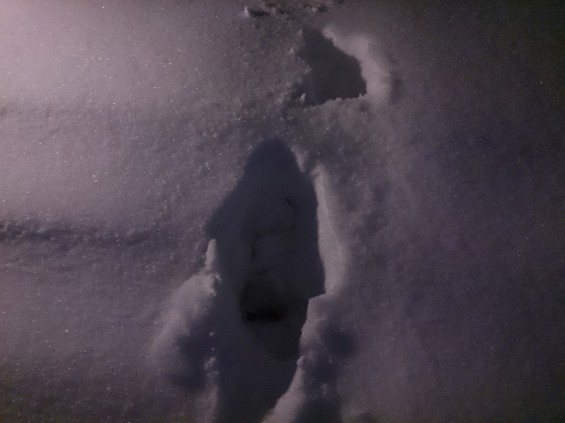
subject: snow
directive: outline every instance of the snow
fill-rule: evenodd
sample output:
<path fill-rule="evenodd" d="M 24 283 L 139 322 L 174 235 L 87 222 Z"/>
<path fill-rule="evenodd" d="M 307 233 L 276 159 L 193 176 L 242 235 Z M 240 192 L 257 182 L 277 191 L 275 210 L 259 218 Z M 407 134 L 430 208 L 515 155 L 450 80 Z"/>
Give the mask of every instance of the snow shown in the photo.
<path fill-rule="evenodd" d="M 440 6 L 431 2 L 311 1 L 113 1 L 52 2 L 0 0 L 0 405 L 0 420 L 262 422 L 560 421 L 565 413 L 564 361 L 565 236 L 563 219 L 565 176 L 562 5 L 556 3 Z"/>

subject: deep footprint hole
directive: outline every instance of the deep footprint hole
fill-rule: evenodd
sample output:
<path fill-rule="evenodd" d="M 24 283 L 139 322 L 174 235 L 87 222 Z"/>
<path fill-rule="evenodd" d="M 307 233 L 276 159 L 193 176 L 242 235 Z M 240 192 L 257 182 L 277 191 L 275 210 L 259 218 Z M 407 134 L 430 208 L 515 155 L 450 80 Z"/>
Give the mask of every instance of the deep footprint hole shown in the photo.
<path fill-rule="evenodd" d="M 325 37 L 320 31 L 306 28 L 303 32 L 304 46 L 299 52 L 299 56 L 307 63 L 311 70 L 309 74 L 298 86 L 297 97 L 303 97 L 304 105 L 319 105 L 335 99 L 357 98 L 367 93 L 367 84 L 363 77 L 360 63 L 358 59 L 344 52 L 334 45 L 333 41 Z"/>
<path fill-rule="evenodd" d="M 242 319 L 246 322 L 255 323 L 276 323 L 281 321 L 287 317 L 288 311 L 288 304 L 284 304 L 278 300 L 279 293 L 264 290 L 258 290 L 255 283 L 247 283 L 240 297 L 240 308 Z"/>
<path fill-rule="evenodd" d="M 257 346 L 276 359 L 286 360 L 298 357 L 302 328 L 306 320 L 309 299 L 325 293 L 325 273 L 318 246 L 317 198 L 311 177 L 300 170 L 295 154 L 281 141 L 271 140 L 262 143 L 252 152 L 245 167 L 244 173 L 238 184 L 209 222 L 208 228 L 210 239 L 216 239 L 218 244 L 218 256 L 222 278 L 237 286 L 237 300 L 241 322 L 257 342 Z M 250 255 L 243 260 L 235 259 L 242 246 L 247 246 Z M 242 241 L 234 244 L 234 239 Z"/>
<path fill-rule="evenodd" d="M 299 341 L 302 327 L 306 319 L 308 299 L 292 297 L 281 291 L 271 284 L 269 280 L 258 277 L 254 277 L 247 282 L 239 298 L 240 311 L 242 320 L 250 331 L 272 357 L 283 360 L 296 356 L 299 351 Z"/>
<path fill-rule="evenodd" d="M 286 315 L 286 311 L 282 309 L 268 308 L 249 310 L 245 311 L 244 316 L 244 320 L 248 322 L 270 322 L 275 323 L 280 321 L 284 319 Z"/>

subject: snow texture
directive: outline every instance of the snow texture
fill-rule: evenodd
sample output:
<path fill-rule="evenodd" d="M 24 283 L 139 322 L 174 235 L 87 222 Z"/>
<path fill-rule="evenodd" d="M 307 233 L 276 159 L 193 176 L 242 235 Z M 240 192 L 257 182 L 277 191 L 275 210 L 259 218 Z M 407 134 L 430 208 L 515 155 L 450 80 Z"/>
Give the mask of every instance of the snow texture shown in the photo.
<path fill-rule="evenodd" d="M 565 174 L 564 5 L 558 1 L 450 4 L 364 0 L 62 1 L 0 1 L 0 421 L 266 423 L 559 422 L 565 418 L 565 219 Z"/>

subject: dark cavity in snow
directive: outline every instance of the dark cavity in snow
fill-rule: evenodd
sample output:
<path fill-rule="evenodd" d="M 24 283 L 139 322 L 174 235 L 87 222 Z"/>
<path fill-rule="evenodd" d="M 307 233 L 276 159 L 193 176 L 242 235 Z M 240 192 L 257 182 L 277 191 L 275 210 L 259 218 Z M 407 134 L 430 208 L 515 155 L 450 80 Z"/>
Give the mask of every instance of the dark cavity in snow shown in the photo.
<path fill-rule="evenodd" d="M 209 241 L 204 268 L 184 283 L 175 295 L 172 317 L 154 343 L 154 356 L 174 384 L 188 391 L 197 392 L 214 385 L 214 403 L 212 421 L 216 423 L 259 423 L 288 389 L 296 373 L 303 325 L 306 321 L 310 299 L 325 293 L 325 274 L 318 245 L 318 204 L 311 175 L 299 168 L 295 155 L 282 141 L 266 141 L 257 146 L 248 159 L 241 178 L 233 190 L 213 214 L 205 228 Z"/>
<path fill-rule="evenodd" d="M 250 155 L 241 179 L 209 221 L 207 231 L 209 238 L 216 241 L 217 267 L 222 284 L 228 289 L 226 304 L 234 304 L 229 316 L 237 321 L 220 323 L 218 330 L 234 325 L 247 332 L 252 343 L 239 339 L 224 350 L 217 351 L 216 360 L 218 391 L 218 412 L 216 422 L 259 422 L 287 390 L 296 371 L 302 328 L 306 320 L 309 299 L 324 293 L 324 271 L 318 247 L 317 199 L 311 177 L 299 169 L 294 154 L 280 141 L 267 141 L 259 145 Z M 263 356 L 266 360 L 256 358 Z"/>
<path fill-rule="evenodd" d="M 336 47 L 332 41 L 324 36 L 320 31 L 306 28 L 303 32 L 304 46 L 299 52 L 300 57 L 307 63 L 311 71 L 298 88 L 298 96 L 303 96 L 304 105 L 319 105 L 334 99 L 356 98 L 367 93 L 366 81 L 363 77 L 359 60 Z"/>
<path fill-rule="evenodd" d="M 241 318 L 258 342 L 272 357 L 282 360 L 298 357 L 301 330 L 306 318 L 308 299 L 324 293 L 324 273 L 318 247 L 317 202 L 313 185 L 308 175 L 301 172 L 292 153 L 281 141 L 268 141 L 257 147 L 250 157 L 241 180 L 210 221 L 208 228 L 210 238 L 217 240 L 220 271 L 223 279 L 229 279 L 236 290 Z M 234 244 L 234 240 L 242 241 L 240 245 Z M 243 255 L 242 247 L 248 253 Z"/>

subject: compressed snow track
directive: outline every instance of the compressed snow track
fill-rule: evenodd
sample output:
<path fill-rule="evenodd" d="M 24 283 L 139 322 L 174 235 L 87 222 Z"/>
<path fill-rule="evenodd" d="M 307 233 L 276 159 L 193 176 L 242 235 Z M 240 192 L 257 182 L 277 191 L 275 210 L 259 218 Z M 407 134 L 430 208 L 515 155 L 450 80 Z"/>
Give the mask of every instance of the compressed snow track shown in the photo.
<path fill-rule="evenodd" d="M 271 141 L 260 145 L 250 157 L 241 181 L 210 221 L 208 231 L 210 239 L 216 239 L 218 243 L 220 270 L 222 277 L 234 290 L 239 299 L 240 310 L 244 323 L 270 355 L 278 359 L 297 357 L 300 331 L 305 320 L 308 299 L 322 293 L 324 277 L 317 241 L 318 231 L 316 212 L 317 203 L 314 190 L 309 178 L 301 173 L 291 152 L 281 142 Z"/>
<path fill-rule="evenodd" d="M 171 317 L 154 345 L 154 349 L 158 364 L 167 368 L 172 381 L 192 392 L 214 384 L 216 394 L 213 420 L 219 422 L 259 422 L 288 388 L 296 370 L 302 327 L 306 320 L 309 299 L 324 293 L 324 271 L 318 247 L 317 203 L 315 190 L 309 176 L 301 171 L 292 152 L 281 141 L 268 141 L 259 145 L 251 154 L 239 183 L 210 219 L 207 230 L 210 240 L 205 269 L 183 285 L 177 293 Z"/>

